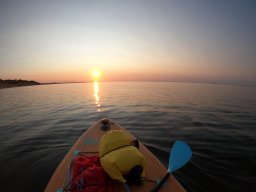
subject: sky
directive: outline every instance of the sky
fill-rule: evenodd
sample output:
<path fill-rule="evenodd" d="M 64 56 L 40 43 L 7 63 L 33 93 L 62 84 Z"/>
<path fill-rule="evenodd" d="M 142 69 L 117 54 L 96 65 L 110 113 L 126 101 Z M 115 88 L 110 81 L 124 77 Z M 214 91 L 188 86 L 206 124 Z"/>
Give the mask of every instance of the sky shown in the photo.
<path fill-rule="evenodd" d="M 256 85 L 256 1 L 252 0 L 153 0 L 72 0 L 0 0 L 0 79 L 19 79 L 34 80 L 40 82 L 82 82 L 91 80 L 90 70 L 99 69 L 102 73 L 101 81 L 173 81 L 226 83 L 248 85 Z"/>

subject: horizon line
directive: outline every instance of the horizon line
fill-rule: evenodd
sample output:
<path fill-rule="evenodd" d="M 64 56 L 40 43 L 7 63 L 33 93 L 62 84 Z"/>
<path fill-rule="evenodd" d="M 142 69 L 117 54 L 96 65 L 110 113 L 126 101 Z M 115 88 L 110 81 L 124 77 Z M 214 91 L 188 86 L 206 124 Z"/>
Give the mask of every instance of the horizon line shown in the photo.
<path fill-rule="evenodd" d="M 89 83 L 100 82 L 104 83 L 111 82 L 109 83 L 114 82 L 112 83 L 117 82 L 115 83 L 122 82 L 134 82 L 143 83 L 150 82 L 155 83 L 153 82 L 166 83 L 170 82 L 177 83 L 190 83 L 207 84 L 225 85 L 235 86 L 250 87 L 256 87 L 256 85 L 254 84 L 237 83 L 219 82 L 212 82 L 194 81 L 172 81 L 168 80 L 166 81 L 160 80 L 162 81 L 150 80 L 120 80 L 116 81 L 79 81 L 75 82 L 77 81 L 57 82 L 52 82 L 42 83 L 38 82 L 42 85 L 53 84 L 64 84 L 81 83 Z"/>

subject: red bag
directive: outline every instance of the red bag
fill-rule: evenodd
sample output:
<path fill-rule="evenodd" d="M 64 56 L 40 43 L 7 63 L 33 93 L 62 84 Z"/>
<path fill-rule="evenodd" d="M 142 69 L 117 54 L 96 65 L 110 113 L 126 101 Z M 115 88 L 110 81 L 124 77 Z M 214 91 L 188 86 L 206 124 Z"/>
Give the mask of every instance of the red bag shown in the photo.
<path fill-rule="evenodd" d="M 102 168 L 100 162 L 99 157 L 98 155 L 94 156 L 88 156 L 78 155 L 73 161 L 73 165 L 71 181 L 71 192 L 112 192 L 113 190 L 113 183 L 111 179 L 105 172 Z"/>

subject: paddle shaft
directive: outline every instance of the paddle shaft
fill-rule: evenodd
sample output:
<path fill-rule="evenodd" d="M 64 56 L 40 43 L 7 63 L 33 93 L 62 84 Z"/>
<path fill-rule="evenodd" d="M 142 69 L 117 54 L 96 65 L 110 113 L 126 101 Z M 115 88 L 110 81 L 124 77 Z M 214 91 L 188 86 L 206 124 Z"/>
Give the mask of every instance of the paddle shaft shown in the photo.
<path fill-rule="evenodd" d="M 170 174 L 168 171 L 167 173 L 161 181 L 149 192 L 156 192 L 161 188 L 168 178 L 169 178 Z"/>

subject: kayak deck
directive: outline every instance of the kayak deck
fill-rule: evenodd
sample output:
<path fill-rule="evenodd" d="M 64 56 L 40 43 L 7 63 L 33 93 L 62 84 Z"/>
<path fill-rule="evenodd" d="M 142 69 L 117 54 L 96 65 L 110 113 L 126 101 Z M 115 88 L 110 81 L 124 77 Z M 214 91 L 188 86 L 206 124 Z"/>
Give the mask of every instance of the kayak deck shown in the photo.
<path fill-rule="evenodd" d="M 59 188 L 63 189 L 67 184 L 66 177 L 68 173 L 69 166 L 74 156 L 74 153 L 79 152 L 99 152 L 99 143 L 100 139 L 106 132 L 102 130 L 102 126 L 103 126 L 102 122 L 109 122 L 109 130 L 122 130 L 127 132 L 132 138 L 136 139 L 132 134 L 122 127 L 116 123 L 109 120 L 103 119 L 94 125 L 86 131 L 84 133 L 77 141 L 69 151 L 55 171 L 46 188 L 45 187 L 45 192 L 57 192 Z M 139 141 L 139 148 L 140 152 L 144 155 L 146 160 L 145 169 L 145 174 L 146 172 L 145 178 L 155 181 L 162 179 L 165 175 L 167 171 L 161 162 Z M 178 181 L 172 176 L 170 176 L 165 185 L 158 191 L 163 192 L 184 192 L 186 191 Z M 136 192 L 148 192 L 155 186 L 155 182 L 143 182 L 143 186 L 131 186 L 131 191 Z M 122 184 L 115 184 L 114 188 L 114 192 L 125 192 L 124 185 Z"/>

